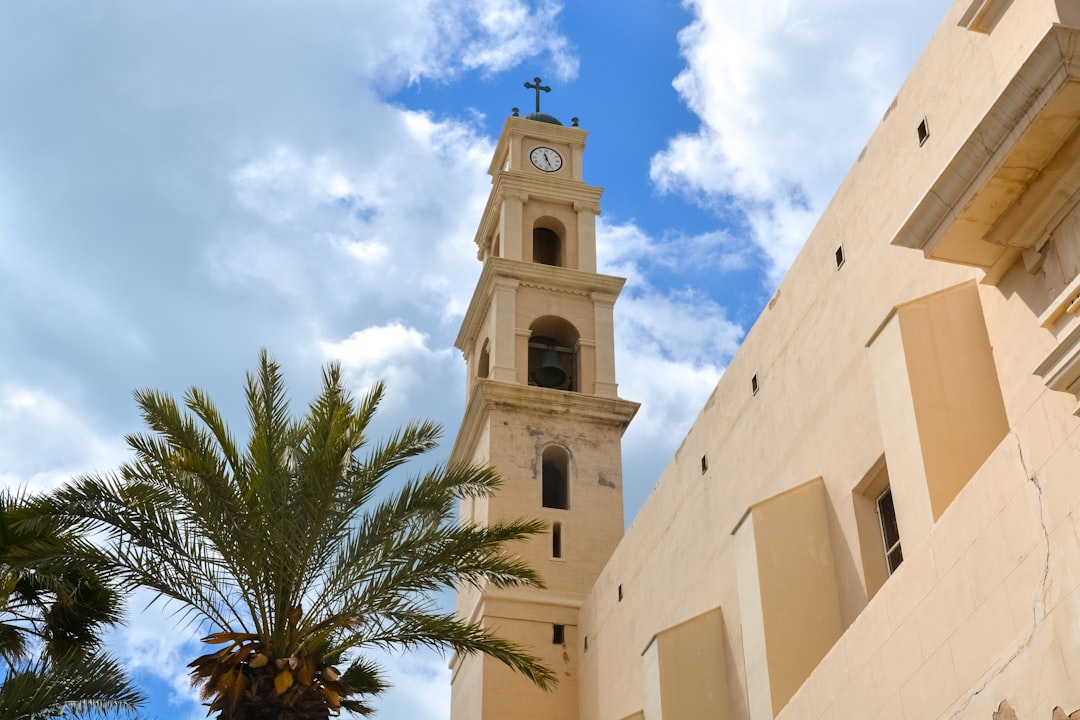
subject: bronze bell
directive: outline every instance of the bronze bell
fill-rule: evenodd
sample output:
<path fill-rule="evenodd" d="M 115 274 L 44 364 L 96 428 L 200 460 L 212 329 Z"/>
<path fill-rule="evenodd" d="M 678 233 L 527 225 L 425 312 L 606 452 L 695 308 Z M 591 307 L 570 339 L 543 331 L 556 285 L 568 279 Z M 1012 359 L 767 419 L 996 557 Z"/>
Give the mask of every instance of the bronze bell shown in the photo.
<path fill-rule="evenodd" d="M 560 386 L 565 382 L 567 375 L 562 367 L 558 353 L 553 346 L 549 345 L 542 355 L 539 364 L 533 373 L 533 377 L 539 386 L 547 388 L 552 388 Z"/>

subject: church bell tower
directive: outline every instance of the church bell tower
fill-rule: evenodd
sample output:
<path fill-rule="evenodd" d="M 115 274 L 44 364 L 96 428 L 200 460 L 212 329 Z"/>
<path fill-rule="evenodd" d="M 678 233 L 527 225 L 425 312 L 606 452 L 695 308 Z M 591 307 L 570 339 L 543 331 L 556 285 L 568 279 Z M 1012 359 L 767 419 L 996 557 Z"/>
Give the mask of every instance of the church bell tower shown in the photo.
<path fill-rule="evenodd" d="M 578 718 L 578 663 L 587 641 L 578 632 L 578 609 L 624 533 L 620 440 L 639 405 L 617 397 L 612 311 L 625 279 L 597 274 L 595 228 L 602 189 L 583 182 L 583 156 L 587 132 L 539 112 L 540 92 L 550 90 L 537 79 L 525 86 L 536 91 L 536 113 L 506 118 L 490 167 L 493 185 L 475 239 L 483 269 L 456 341 L 467 362 L 467 406 L 450 461 L 494 465 L 504 480 L 496 497 L 462 502 L 461 521 L 480 524 L 523 517 L 540 518 L 548 524 L 548 532 L 512 548 L 542 575 L 545 589 L 458 588 L 457 614 L 496 630 L 500 636 L 526 647 L 556 673 L 560 685 L 552 692 L 542 691 L 498 661 L 484 656 L 455 656 L 452 661 L 452 720 L 573 720 Z"/>

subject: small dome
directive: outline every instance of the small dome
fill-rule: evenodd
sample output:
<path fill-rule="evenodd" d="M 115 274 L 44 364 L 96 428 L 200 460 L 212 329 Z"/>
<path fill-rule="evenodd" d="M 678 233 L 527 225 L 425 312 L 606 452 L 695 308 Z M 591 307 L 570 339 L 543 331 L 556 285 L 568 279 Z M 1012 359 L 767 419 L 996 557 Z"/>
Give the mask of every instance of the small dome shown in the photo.
<path fill-rule="evenodd" d="M 563 125 L 560 121 L 554 117 L 545 113 L 534 112 L 525 116 L 525 119 L 541 122 L 557 125 Z"/>

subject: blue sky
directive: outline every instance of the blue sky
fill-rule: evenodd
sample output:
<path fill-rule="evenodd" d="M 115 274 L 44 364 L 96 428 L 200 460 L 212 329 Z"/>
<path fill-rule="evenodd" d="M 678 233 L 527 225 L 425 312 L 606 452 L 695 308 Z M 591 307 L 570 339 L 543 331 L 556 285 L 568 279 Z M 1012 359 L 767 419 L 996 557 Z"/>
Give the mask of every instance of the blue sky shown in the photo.
<path fill-rule="evenodd" d="M 47 489 L 79 473 L 111 469 L 127 457 L 121 436 L 139 427 L 130 392 L 145 385 L 180 393 L 191 384 L 207 389 L 241 429 L 243 374 L 265 346 L 283 363 L 297 404 L 314 392 L 323 362 L 340 360 L 357 390 L 379 377 L 389 382 L 385 427 L 422 415 L 444 423 L 448 448 L 464 407 L 463 363 L 452 343 L 479 270 L 472 238 L 490 185 L 486 170 L 501 125 L 514 105 L 529 111 L 534 97 L 522 84 L 538 75 L 552 88 L 543 110 L 589 130 L 584 179 L 605 188 L 599 225 L 600 269 L 629 278 L 616 310 L 619 394 L 643 404 L 624 441 L 626 519 L 629 524 L 748 329 L 948 7 L 944 0 L 685 0 L 585 1 L 448 0 L 264 2 L 13 2 L 0 6 L 0 484 Z M 136 601 L 113 645 L 154 697 L 149 714 L 162 718 L 203 717 L 187 688 L 186 665 L 198 648 L 165 612 Z M 378 704 L 383 718 L 446 719 L 449 691 L 444 659 L 420 654 L 387 659 L 396 687 Z"/>

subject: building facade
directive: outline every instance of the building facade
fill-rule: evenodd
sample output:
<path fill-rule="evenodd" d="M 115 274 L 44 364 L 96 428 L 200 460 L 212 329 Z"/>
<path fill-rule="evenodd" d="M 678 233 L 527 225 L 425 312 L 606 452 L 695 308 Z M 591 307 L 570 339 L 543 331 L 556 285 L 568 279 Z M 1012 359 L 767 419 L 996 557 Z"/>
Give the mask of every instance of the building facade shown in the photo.
<path fill-rule="evenodd" d="M 470 397 L 457 457 L 495 463 L 508 477 L 508 490 L 486 508 L 463 508 L 464 517 L 482 521 L 484 511 L 539 515 L 570 536 L 599 538 L 553 566 L 547 539 L 525 553 L 553 583 L 543 598 L 522 598 L 512 614 L 495 595 L 462 593 L 460 612 L 490 619 L 539 650 L 565 678 L 557 714 L 527 714 L 483 661 L 454 661 L 454 719 L 560 717 L 587 720 L 818 719 L 1063 718 L 1080 707 L 1080 2 L 1074 0 L 956 0 L 624 537 L 611 525 L 618 482 L 618 435 L 634 413 L 632 404 L 616 399 L 609 318 L 619 281 L 596 274 L 590 231 L 599 192 L 580 183 L 581 131 L 510 118 L 493 161 L 494 191 L 477 237 L 486 266 L 459 341 L 469 363 Z M 568 510 L 548 510 L 541 496 L 549 446 L 581 462 Z M 571 168 L 562 196 L 534 191 L 524 175 L 528 153 L 538 146 L 557 148 Z M 530 371 L 550 347 L 592 370 L 563 368 L 563 386 L 529 387 Z M 545 266 L 527 237 L 539 227 L 559 235 L 562 261 Z M 578 334 L 559 335 L 531 323 L 551 315 L 568 320 Z M 565 651 L 552 652 L 552 625 L 565 625 Z"/>

